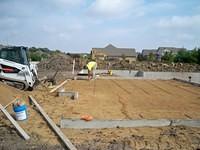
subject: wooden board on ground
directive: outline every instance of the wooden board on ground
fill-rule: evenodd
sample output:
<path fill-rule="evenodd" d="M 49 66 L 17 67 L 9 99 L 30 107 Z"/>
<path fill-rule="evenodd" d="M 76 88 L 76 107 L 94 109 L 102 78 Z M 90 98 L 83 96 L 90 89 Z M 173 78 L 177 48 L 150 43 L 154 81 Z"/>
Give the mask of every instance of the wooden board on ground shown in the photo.
<path fill-rule="evenodd" d="M 70 141 L 62 132 L 50 118 L 42 108 L 32 96 L 29 96 L 30 99 L 37 108 L 42 115 L 48 123 L 52 128 L 57 135 L 58 135 L 65 145 L 69 150 L 76 150 L 75 146 L 70 142 Z"/>
<path fill-rule="evenodd" d="M 15 127 L 22 137 L 26 140 L 30 139 L 29 135 L 25 132 L 13 118 L 6 110 L 0 103 L 0 108 L 1 110 L 10 121 Z"/>
<path fill-rule="evenodd" d="M 60 84 L 50 91 L 50 93 L 52 93 L 61 87 L 69 81 L 70 80 L 66 80 L 64 81 Z"/>
<path fill-rule="evenodd" d="M 5 109 L 16 101 L 16 99 L 13 100 L 3 107 L 5 108 Z"/>

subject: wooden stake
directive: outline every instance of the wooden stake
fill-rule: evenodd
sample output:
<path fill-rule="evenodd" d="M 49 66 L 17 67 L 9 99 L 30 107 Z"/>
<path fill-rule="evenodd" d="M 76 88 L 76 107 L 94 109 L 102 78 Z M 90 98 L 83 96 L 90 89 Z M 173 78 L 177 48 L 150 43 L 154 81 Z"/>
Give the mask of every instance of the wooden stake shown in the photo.
<path fill-rule="evenodd" d="M 75 58 L 73 61 L 72 74 L 74 74 L 75 64 Z"/>
<path fill-rule="evenodd" d="M 5 109 L 10 105 L 16 101 L 16 99 L 15 99 L 10 102 L 5 106 L 4 107 Z"/>
<path fill-rule="evenodd" d="M 42 108 L 32 96 L 29 96 L 30 99 L 37 108 L 44 118 L 54 131 L 59 137 L 63 142 L 68 149 L 71 150 L 77 150 L 75 147 L 70 141 L 56 125 L 50 118 Z"/>
<path fill-rule="evenodd" d="M 1 110 L 4 114 L 10 121 L 15 127 L 20 134 L 25 140 L 29 140 L 31 138 L 29 136 L 19 125 L 13 118 L 6 110 L 0 103 L 0 108 Z"/>

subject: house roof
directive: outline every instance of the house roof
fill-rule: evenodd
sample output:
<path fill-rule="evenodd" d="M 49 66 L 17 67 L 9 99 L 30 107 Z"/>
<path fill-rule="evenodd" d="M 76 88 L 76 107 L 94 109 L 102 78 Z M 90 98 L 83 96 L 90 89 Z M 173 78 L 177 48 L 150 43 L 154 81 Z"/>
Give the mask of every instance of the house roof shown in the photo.
<path fill-rule="evenodd" d="M 96 54 L 104 54 L 108 56 L 123 56 L 121 55 L 130 56 L 136 56 L 136 52 L 134 48 L 118 48 L 114 46 L 111 44 L 107 45 L 106 47 L 102 48 L 92 48 L 92 51 Z"/>
<path fill-rule="evenodd" d="M 173 52 L 177 52 L 187 50 L 185 48 L 181 48 L 171 47 L 160 47 L 159 46 L 158 51 L 162 51 L 169 50 Z"/>
<path fill-rule="evenodd" d="M 145 56 L 147 56 L 152 53 L 153 54 L 157 54 L 157 49 L 143 49 L 142 51 L 142 55 Z"/>

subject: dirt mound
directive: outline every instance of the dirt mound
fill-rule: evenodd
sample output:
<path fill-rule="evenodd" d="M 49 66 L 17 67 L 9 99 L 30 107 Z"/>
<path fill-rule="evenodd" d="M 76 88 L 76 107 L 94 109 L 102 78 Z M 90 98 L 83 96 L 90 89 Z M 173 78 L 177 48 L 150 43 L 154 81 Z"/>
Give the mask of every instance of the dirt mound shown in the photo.
<path fill-rule="evenodd" d="M 97 61 L 98 65 L 98 69 L 107 69 L 109 64 L 110 69 L 116 70 L 125 69 L 139 70 L 144 71 L 151 71 L 168 72 L 200 72 L 200 65 L 196 64 L 182 63 L 172 63 L 154 62 L 149 62 L 145 61 L 141 62 L 140 61 L 134 62 L 130 64 L 129 62 L 125 61 L 112 61 L 108 62 L 100 60 Z"/>
<path fill-rule="evenodd" d="M 49 59 L 42 61 L 38 64 L 38 70 L 41 71 L 46 71 L 44 70 L 53 71 L 57 71 L 55 70 L 64 71 L 70 71 L 72 70 L 73 60 L 70 56 L 62 54 L 57 54 L 59 55 L 55 55 Z"/>
<path fill-rule="evenodd" d="M 0 104 L 5 105 L 7 104 L 16 98 L 16 96 L 24 97 L 25 95 L 24 91 L 21 91 L 13 87 L 11 87 L 1 82 L 0 83 Z"/>

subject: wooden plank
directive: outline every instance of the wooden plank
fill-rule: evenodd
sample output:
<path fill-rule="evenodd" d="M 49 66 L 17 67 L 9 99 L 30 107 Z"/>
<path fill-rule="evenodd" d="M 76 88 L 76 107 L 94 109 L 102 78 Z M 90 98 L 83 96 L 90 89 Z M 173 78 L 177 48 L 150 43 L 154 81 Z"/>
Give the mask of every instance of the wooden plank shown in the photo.
<path fill-rule="evenodd" d="M 73 59 L 73 65 L 72 70 L 72 74 L 74 74 L 75 64 L 75 59 Z"/>
<path fill-rule="evenodd" d="M 10 121 L 15 127 L 20 134 L 25 140 L 29 140 L 31 138 L 29 136 L 19 125 L 13 118 L 6 110 L 0 103 L 0 108 L 1 110 Z"/>
<path fill-rule="evenodd" d="M 52 93 L 61 87 L 69 81 L 69 79 L 64 81 L 59 85 L 55 87 L 55 88 L 50 91 L 50 93 Z"/>
<path fill-rule="evenodd" d="M 13 100 L 5 106 L 4 107 L 5 109 L 10 105 L 16 101 L 16 99 Z"/>
<path fill-rule="evenodd" d="M 63 142 L 68 149 L 71 150 L 77 150 L 75 147 L 70 141 L 56 125 L 50 118 L 42 108 L 32 96 L 29 96 L 29 97 L 32 102 L 37 108 L 42 115 L 50 126 L 51 126 L 54 131 L 59 137 Z"/>

